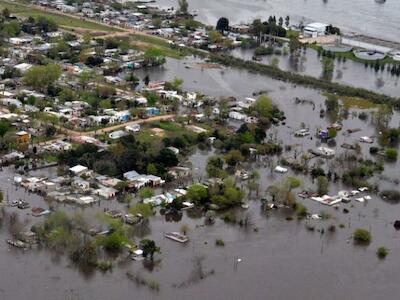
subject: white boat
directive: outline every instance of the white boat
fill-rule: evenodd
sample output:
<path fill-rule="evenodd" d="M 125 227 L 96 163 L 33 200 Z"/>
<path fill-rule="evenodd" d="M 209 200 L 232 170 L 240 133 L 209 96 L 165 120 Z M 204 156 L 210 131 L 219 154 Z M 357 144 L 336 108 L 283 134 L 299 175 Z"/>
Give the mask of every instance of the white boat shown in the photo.
<path fill-rule="evenodd" d="M 187 236 L 184 235 L 179 233 L 180 232 L 170 232 L 165 234 L 165 237 L 170 239 L 181 243 L 185 243 L 189 240 Z"/>

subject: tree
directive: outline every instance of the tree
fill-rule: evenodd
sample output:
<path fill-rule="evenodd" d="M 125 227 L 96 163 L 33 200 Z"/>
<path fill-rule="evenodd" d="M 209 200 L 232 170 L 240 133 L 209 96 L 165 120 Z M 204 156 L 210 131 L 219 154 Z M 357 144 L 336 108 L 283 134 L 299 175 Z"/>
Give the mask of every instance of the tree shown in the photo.
<path fill-rule="evenodd" d="M 93 78 L 93 74 L 90 72 L 85 70 L 85 71 L 82 72 L 79 76 L 79 80 L 82 85 L 83 89 L 85 89 L 89 81 Z"/>
<path fill-rule="evenodd" d="M 326 80 L 331 80 L 333 75 L 334 69 L 334 64 L 333 59 L 325 56 L 326 57 L 323 57 L 321 61 L 322 65 L 322 78 Z"/>
<path fill-rule="evenodd" d="M 187 15 L 188 13 L 188 9 L 189 5 L 187 0 L 179 0 L 178 5 L 179 3 L 179 12 L 182 14 Z"/>
<path fill-rule="evenodd" d="M 385 151 L 385 155 L 388 160 L 397 160 L 398 153 L 396 149 L 394 148 L 390 148 Z"/>
<path fill-rule="evenodd" d="M 372 237 L 370 232 L 364 229 L 359 228 L 354 231 L 353 238 L 354 242 L 361 244 L 368 245 L 371 241 Z"/>
<path fill-rule="evenodd" d="M 222 42 L 223 38 L 220 32 L 216 31 L 210 31 L 208 34 L 209 39 L 211 42 L 212 43 L 218 43 Z"/>
<path fill-rule="evenodd" d="M 159 156 L 158 154 L 157 161 L 164 167 L 172 167 L 177 165 L 179 161 L 178 158 L 175 153 L 171 150 L 167 148 L 165 148 L 161 150 Z"/>
<path fill-rule="evenodd" d="M 208 193 L 207 189 L 204 185 L 200 184 L 195 184 L 191 186 L 190 186 L 187 191 L 186 197 L 194 202 L 194 203 L 199 204 L 204 204 L 205 202 L 208 198 Z"/>
<path fill-rule="evenodd" d="M 244 160 L 244 158 L 239 150 L 234 149 L 234 150 L 229 151 L 224 157 L 225 160 L 228 165 L 232 167 L 236 166 L 238 164 Z"/>
<path fill-rule="evenodd" d="M 285 21 L 285 26 L 288 27 L 289 27 L 290 21 L 290 17 L 288 16 L 286 16 Z"/>
<path fill-rule="evenodd" d="M 153 189 L 149 188 L 150 187 L 146 187 L 142 189 L 141 189 L 139 193 L 140 194 L 140 198 L 143 200 L 144 199 L 150 198 L 154 196 L 154 192 Z"/>
<path fill-rule="evenodd" d="M 254 107 L 255 111 L 259 114 L 260 117 L 268 118 L 271 117 L 271 112 L 273 111 L 274 107 L 271 99 L 265 94 L 259 96 L 255 103 Z"/>
<path fill-rule="evenodd" d="M 140 243 L 140 248 L 141 248 L 143 252 L 143 256 L 146 258 L 150 255 L 151 260 L 155 259 L 154 258 L 154 254 L 157 253 L 161 253 L 160 248 L 156 245 L 155 241 L 148 239 L 143 239 Z"/>
<path fill-rule="evenodd" d="M 2 119 L 1 121 L 0 119 L 0 136 L 2 139 L 9 130 L 10 130 L 11 126 L 10 122 L 6 120 Z"/>
<path fill-rule="evenodd" d="M 57 80 L 58 80 L 61 75 L 61 69 L 59 65 L 53 64 L 49 64 L 44 66 L 35 66 L 29 69 L 25 75 L 23 79 L 24 83 L 29 86 L 43 90 L 52 84 Z"/>
<path fill-rule="evenodd" d="M 326 195 L 328 192 L 328 188 L 329 184 L 327 178 L 324 176 L 321 176 L 317 177 L 317 191 L 320 196 Z"/>
<path fill-rule="evenodd" d="M 129 209 L 129 212 L 134 215 L 140 214 L 141 215 L 145 218 L 148 218 L 154 215 L 153 208 L 152 209 L 151 205 L 142 203 L 137 203 Z"/>
<path fill-rule="evenodd" d="M 8 19 L 10 16 L 10 11 L 7 7 L 3 9 L 2 14 L 5 19 Z"/>
<path fill-rule="evenodd" d="M 147 65 L 156 65 L 154 64 L 160 65 L 164 63 L 165 63 L 165 52 L 157 48 L 152 47 L 152 48 L 147 49 L 144 54 L 144 60 Z"/>
<path fill-rule="evenodd" d="M 222 32 L 220 33 L 224 33 L 224 31 L 228 31 L 229 27 L 229 20 L 227 18 L 223 17 L 222 17 L 217 21 L 216 30 Z"/>

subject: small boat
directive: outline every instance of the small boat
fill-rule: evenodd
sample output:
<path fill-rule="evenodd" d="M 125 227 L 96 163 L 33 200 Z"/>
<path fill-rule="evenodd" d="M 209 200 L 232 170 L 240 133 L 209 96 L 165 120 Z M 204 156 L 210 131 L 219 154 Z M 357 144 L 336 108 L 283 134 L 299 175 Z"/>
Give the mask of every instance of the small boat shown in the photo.
<path fill-rule="evenodd" d="M 180 232 L 170 232 L 165 234 L 165 237 L 170 239 L 181 243 L 185 243 L 189 240 L 187 236 L 184 235 L 179 233 Z"/>

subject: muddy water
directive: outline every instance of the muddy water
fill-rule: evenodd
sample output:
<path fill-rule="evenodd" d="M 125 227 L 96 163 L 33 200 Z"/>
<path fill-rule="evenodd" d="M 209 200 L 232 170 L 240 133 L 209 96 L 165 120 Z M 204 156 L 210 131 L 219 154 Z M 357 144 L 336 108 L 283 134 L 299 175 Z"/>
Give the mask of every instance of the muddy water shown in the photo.
<path fill-rule="evenodd" d="M 252 226 L 246 229 L 225 224 L 218 219 L 214 226 L 204 227 L 202 218 L 189 218 L 186 211 L 181 222 L 167 222 L 164 217 L 157 215 L 151 221 L 151 237 L 160 245 L 162 254 L 155 257 L 162 259 L 151 272 L 140 262 L 127 261 L 115 267 L 111 273 L 96 272 L 90 275 L 81 274 L 65 259 L 57 259 L 44 250 L 21 251 L 9 248 L 4 241 L 9 235 L 5 225 L 0 230 L 0 269 L 2 273 L 0 284 L 0 299 L 119 299 L 123 298 L 148 299 L 306 299 L 392 299 L 400 290 L 395 278 L 400 277 L 399 262 L 400 234 L 393 229 L 392 221 L 400 218 L 399 206 L 387 204 L 372 194 L 373 199 L 365 204 L 354 202 L 342 205 L 339 210 L 321 206 L 309 200 L 301 200 L 313 214 L 325 210 L 333 216 L 329 221 L 285 221 L 285 211 L 262 213 L 258 201 L 249 201 L 250 209 L 236 211 L 239 216 L 250 215 Z M 292 134 L 302 121 L 314 131 L 316 127 L 323 127 L 329 124 L 329 119 L 319 119 L 319 109 L 324 99 L 320 92 L 276 81 L 244 71 L 228 70 L 199 70 L 194 68 L 186 69 L 184 62 L 169 60 L 164 70 L 150 72 L 150 80 L 171 80 L 176 76 L 185 78 L 185 89 L 200 91 L 208 95 L 246 97 L 259 90 L 268 90 L 272 98 L 287 115 L 287 123 L 278 129 L 271 129 L 269 133 L 277 132 L 277 141 L 282 140 L 286 144 L 298 144 L 299 151 L 317 147 L 315 139 L 296 139 Z M 39 197 L 14 188 L 10 179 L 13 175 L 11 169 L 4 169 L 0 174 L 1 187 L 13 199 L 24 198 L 36 206 L 46 207 L 46 203 Z M 373 126 L 354 117 L 350 117 L 344 121 L 344 128 L 364 128 L 361 132 L 348 136 L 338 133 L 336 150 L 345 151 L 338 146 L 343 142 L 356 141 L 362 135 L 372 135 L 376 132 Z M 151 292 L 145 287 L 139 287 L 125 277 L 127 271 L 137 272 L 160 283 L 160 292 Z M 163 233 L 179 229 L 182 223 L 191 226 L 189 245 L 181 245 L 165 239 Z M 354 246 L 350 240 L 353 230 L 359 226 L 372 231 L 373 243 L 367 247 Z M 262 191 L 271 183 L 281 180 L 283 176 L 272 173 L 266 160 L 252 165 L 261 173 Z M 103 201 L 99 207 L 95 205 L 84 209 L 61 205 L 54 205 L 70 212 L 79 211 L 91 216 L 106 208 L 122 208 L 116 201 Z M 194 257 L 204 257 L 203 266 L 205 273 L 214 270 L 214 274 L 202 280 L 195 280 L 192 274 Z M 201 172 L 210 153 L 198 150 L 191 158 L 194 170 Z M 392 250 L 386 260 L 380 261 L 376 258 L 375 251 L 381 244 Z M 309 105 L 294 105 L 294 97 L 315 101 L 316 109 Z M 307 231 L 305 222 L 315 223 L 316 229 L 325 228 L 325 234 Z M 337 228 L 336 233 L 327 233 L 328 224 L 345 224 L 344 230 Z M 18 211 L 30 227 L 32 217 L 14 208 L 7 208 L 7 212 Z M 394 164 L 387 171 L 389 176 L 398 178 L 398 164 Z M 220 248 L 215 247 L 215 239 L 223 238 L 227 246 Z M 362 145 L 362 156 L 368 157 L 368 145 Z M 331 193 L 343 188 L 339 185 L 330 185 Z M 398 126 L 400 118 L 396 113 L 391 122 Z M 305 187 L 311 187 L 312 181 L 303 177 Z M 54 170 L 41 170 L 38 174 L 54 174 Z M 396 186 L 386 182 L 379 182 L 383 186 L 392 188 Z M 342 213 L 342 207 L 348 207 L 352 211 L 348 214 Z M 283 156 L 291 156 L 294 152 L 283 152 Z M 253 231 L 253 227 L 258 227 L 258 232 Z M 243 261 L 235 263 L 239 257 Z"/>
<path fill-rule="evenodd" d="M 391 40 L 398 41 L 400 26 L 398 14 L 400 10 L 400 2 L 395 0 L 388 0 L 382 4 L 376 3 L 379 1 L 371 0 L 356 0 L 352 1 L 340 0 L 307 0 L 303 1 L 293 0 L 251 0 L 247 1 L 233 0 L 188 0 L 189 4 L 190 10 L 198 10 L 199 15 L 198 19 L 207 24 L 215 25 L 218 19 L 223 16 L 229 18 L 231 23 L 235 24 L 243 22 L 250 22 L 256 18 L 267 19 L 270 15 L 283 16 L 289 15 L 293 23 L 297 23 L 302 20 L 306 23 L 315 21 L 334 24 L 347 31 L 353 31 L 369 36 Z M 173 6 L 177 7 L 178 0 L 156 0 L 162 6 Z"/>
<path fill-rule="evenodd" d="M 400 78 L 392 75 L 386 70 L 376 72 L 373 68 L 365 67 L 364 64 L 348 60 L 345 62 L 340 62 L 336 60 L 332 80 L 339 83 L 373 90 L 379 93 L 385 94 L 396 97 L 399 95 L 400 89 Z M 289 55 L 274 55 L 263 57 L 261 63 L 270 65 L 273 59 L 278 59 L 279 61 L 278 67 L 283 70 L 296 72 L 318 78 L 322 75 L 322 68 L 321 57 L 318 57 L 318 53 L 313 49 L 307 49 L 305 53 L 302 54 L 298 64 L 294 65 L 291 63 Z M 237 49 L 231 52 L 233 55 L 244 59 L 251 60 L 253 56 L 254 50 L 241 49 Z"/>

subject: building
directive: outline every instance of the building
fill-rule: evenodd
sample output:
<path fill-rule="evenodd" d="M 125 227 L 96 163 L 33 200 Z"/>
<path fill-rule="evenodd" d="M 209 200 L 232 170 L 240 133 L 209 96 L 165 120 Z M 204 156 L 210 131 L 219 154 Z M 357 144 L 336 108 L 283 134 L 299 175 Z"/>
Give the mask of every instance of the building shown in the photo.
<path fill-rule="evenodd" d="M 129 124 L 131 125 L 127 125 L 125 128 L 126 131 L 130 132 L 135 133 L 139 132 L 141 128 L 140 124 Z"/>
<path fill-rule="evenodd" d="M 24 144 L 29 143 L 30 139 L 30 134 L 28 132 L 24 131 L 20 131 L 16 133 L 16 142 L 20 144 Z"/>
<path fill-rule="evenodd" d="M 326 34 L 326 29 L 328 25 L 323 23 L 310 23 L 304 28 L 303 32 L 304 36 L 309 37 L 315 37 L 322 36 Z"/>

